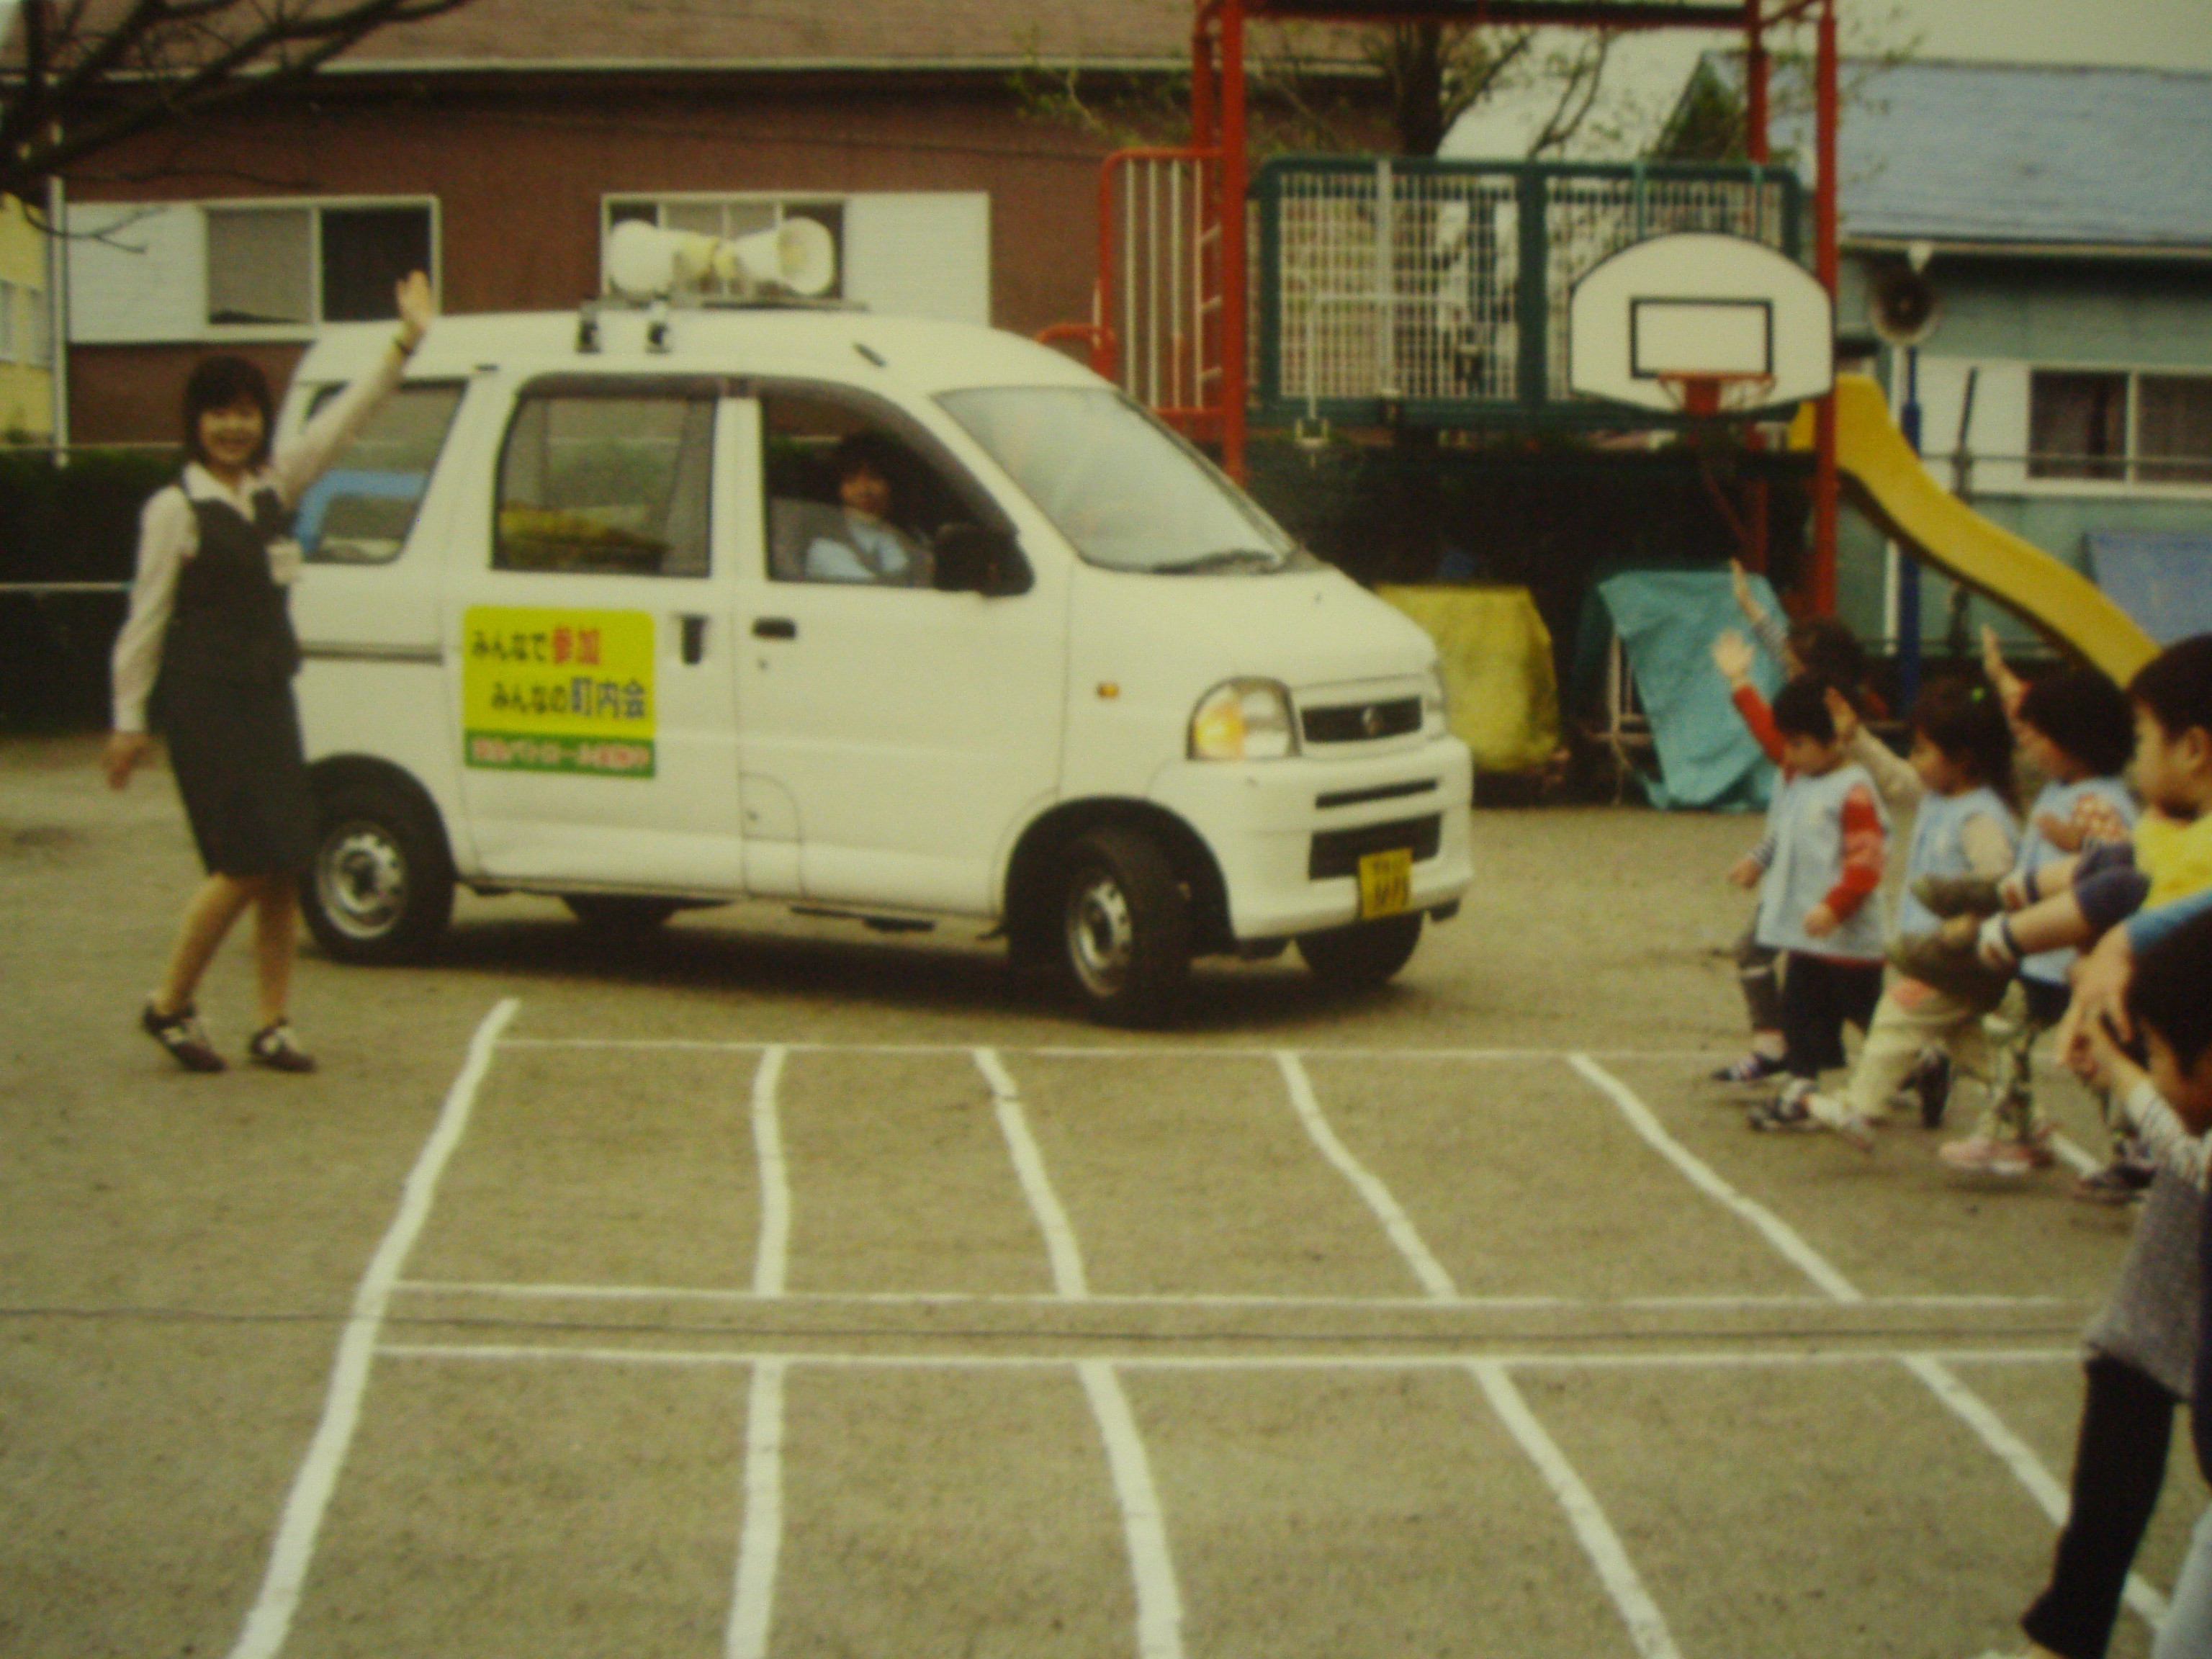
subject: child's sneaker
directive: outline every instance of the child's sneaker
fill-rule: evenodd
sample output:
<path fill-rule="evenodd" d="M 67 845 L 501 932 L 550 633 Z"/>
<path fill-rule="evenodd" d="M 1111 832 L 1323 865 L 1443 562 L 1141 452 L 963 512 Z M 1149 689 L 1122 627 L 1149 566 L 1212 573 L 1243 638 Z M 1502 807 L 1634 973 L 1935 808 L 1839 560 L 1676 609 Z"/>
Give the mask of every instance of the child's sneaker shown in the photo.
<path fill-rule="evenodd" d="M 1754 1049 L 1711 1073 L 1711 1080 L 1721 1084 L 1747 1085 L 1765 1082 L 1783 1074 L 1785 1064 L 1780 1056 L 1768 1054 Z"/>
<path fill-rule="evenodd" d="M 1911 891 L 1932 914 L 1943 918 L 1966 915 L 1979 917 L 1993 915 L 2006 908 L 1997 879 L 1976 876 L 1925 875 L 1912 883 Z"/>
<path fill-rule="evenodd" d="M 1814 1090 L 1810 1079 L 1795 1079 L 1776 1097 L 1751 1109 L 1747 1115 L 1748 1126 L 1755 1131 L 1811 1131 L 1820 1127 L 1807 1103 Z"/>
<path fill-rule="evenodd" d="M 1846 1101 L 1816 1091 L 1804 1097 L 1805 1107 L 1818 1126 L 1827 1128 L 1860 1152 L 1871 1153 L 1876 1146 L 1875 1121 L 1850 1106 Z"/>
<path fill-rule="evenodd" d="M 1984 963 L 1972 942 L 1960 946 L 1950 942 L 1941 933 L 1901 935 L 1891 942 L 1887 953 L 1890 961 L 1904 974 L 1982 1012 L 1993 1009 L 2001 1002 L 2012 975 L 2009 971 L 1992 968 Z"/>
<path fill-rule="evenodd" d="M 2073 1195 L 2081 1201 L 2120 1206 L 2137 1200 L 2147 1192 L 2154 1177 L 2154 1169 L 2151 1165 L 2126 1159 L 2116 1159 L 2101 1169 L 2078 1177 L 2073 1188 Z"/>
<path fill-rule="evenodd" d="M 1938 1157 L 1950 1167 L 1965 1173 L 2009 1177 L 2023 1176 L 2051 1166 L 2056 1160 L 2049 1145 L 2048 1127 L 2023 1140 L 1979 1134 L 1946 1144 L 1938 1149 Z"/>

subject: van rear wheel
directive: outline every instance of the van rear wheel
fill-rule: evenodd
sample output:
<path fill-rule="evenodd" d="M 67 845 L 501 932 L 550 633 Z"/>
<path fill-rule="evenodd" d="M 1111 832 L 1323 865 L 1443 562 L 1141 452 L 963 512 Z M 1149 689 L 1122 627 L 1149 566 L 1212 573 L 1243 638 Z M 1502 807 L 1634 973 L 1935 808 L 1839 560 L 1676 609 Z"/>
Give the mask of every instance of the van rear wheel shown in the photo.
<path fill-rule="evenodd" d="M 1093 1018 L 1116 1025 L 1150 1026 L 1164 1023 L 1188 978 L 1192 953 L 1190 903 L 1171 860 L 1154 840 L 1133 828 L 1110 827 L 1091 831 L 1075 843 L 1067 862 L 1061 912 L 1063 956 L 1076 987 Z"/>
<path fill-rule="evenodd" d="M 320 799 L 313 861 L 301 884 L 303 911 L 310 931 L 329 956 L 343 962 L 380 965 L 417 959 L 443 931 L 451 917 L 455 878 L 442 834 L 431 809 L 400 788 L 371 782 L 343 786 Z"/>
<path fill-rule="evenodd" d="M 1300 935 L 1297 940 L 1300 953 L 1314 975 L 1332 987 L 1347 990 L 1365 988 L 1385 982 L 1406 965 L 1419 942 L 1424 917 L 1419 912 Z"/>

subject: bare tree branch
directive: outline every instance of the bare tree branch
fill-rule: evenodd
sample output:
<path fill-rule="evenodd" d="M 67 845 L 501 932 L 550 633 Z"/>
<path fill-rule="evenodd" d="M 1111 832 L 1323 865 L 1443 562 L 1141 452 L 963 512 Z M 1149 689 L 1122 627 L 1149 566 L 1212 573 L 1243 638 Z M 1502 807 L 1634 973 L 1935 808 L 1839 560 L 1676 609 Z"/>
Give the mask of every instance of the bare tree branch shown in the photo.
<path fill-rule="evenodd" d="M 21 0 L 0 75 L 0 192 L 29 204 L 42 200 L 48 179 L 127 140 L 206 114 L 278 96 L 303 82 L 374 32 L 453 12 L 470 0 Z"/>

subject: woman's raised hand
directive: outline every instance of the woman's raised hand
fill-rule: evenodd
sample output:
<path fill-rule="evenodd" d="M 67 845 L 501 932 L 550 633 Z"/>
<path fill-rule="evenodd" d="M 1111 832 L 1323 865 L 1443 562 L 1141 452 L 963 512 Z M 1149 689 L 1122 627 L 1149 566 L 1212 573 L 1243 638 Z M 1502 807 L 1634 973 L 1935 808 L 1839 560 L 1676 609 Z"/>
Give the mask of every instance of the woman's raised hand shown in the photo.
<path fill-rule="evenodd" d="M 401 325 L 400 342 L 404 349 L 410 350 L 422 338 L 438 313 L 436 300 L 426 273 L 418 270 L 409 274 L 396 285 L 395 298 Z"/>

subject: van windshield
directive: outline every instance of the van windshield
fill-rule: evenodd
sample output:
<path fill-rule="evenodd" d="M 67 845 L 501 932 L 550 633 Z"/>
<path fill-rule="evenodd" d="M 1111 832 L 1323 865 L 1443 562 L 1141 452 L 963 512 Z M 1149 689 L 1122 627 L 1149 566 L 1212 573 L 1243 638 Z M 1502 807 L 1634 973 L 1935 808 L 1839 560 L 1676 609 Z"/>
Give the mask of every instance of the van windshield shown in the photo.
<path fill-rule="evenodd" d="M 1319 568 L 1317 562 L 1191 446 L 1123 395 L 1105 387 L 979 388 L 941 394 L 938 401 L 1013 479 L 1086 562 L 1103 567 L 1165 574 L 1257 574 Z"/>

